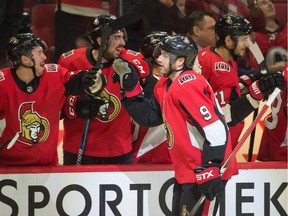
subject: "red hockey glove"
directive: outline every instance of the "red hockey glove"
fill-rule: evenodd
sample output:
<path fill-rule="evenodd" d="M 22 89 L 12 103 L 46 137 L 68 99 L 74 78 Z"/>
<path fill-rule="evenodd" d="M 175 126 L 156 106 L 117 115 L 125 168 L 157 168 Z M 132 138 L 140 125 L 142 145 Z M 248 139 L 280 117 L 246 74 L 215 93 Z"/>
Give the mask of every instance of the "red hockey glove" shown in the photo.
<path fill-rule="evenodd" d="M 239 83 L 243 84 L 245 87 L 249 87 L 254 81 L 261 79 L 261 77 L 262 77 L 268 72 L 266 71 L 251 71 L 251 74 L 245 75 L 239 77 Z"/>
<path fill-rule="evenodd" d="M 194 171 L 196 174 L 196 182 L 199 186 L 199 191 L 203 193 L 206 197 L 208 200 L 212 201 L 216 195 L 218 193 L 223 190 L 224 190 L 225 186 L 225 185 L 220 177 L 219 173 L 220 171 L 220 164 L 214 163 L 210 163 L 212 164 L 206 164 L 202 166 L 200 166 L 194 169 Z"/>
<path fill-rule="evenodd" d="M 102 90 L 103 87 L 107 85 L 107 81 L 106 76 L 101 73 L 101 70 L 96 70 L 92 68 L 92 69 L 84 71 L 84 75 L 82 77 L 81 82 L 82 80 L 82 85 L 87 94 L 92 96 L 93 97 L 99 95 Z"/>
<path fill-rule="evenodd" d="M 252 98 L 256 99 L 257 100 L 267 99 L 269 95 L 273 92 L 276 87 L 277 87 L 282 90 L 283 90 L 285 86 L 285 82 L 284 78 L 282 74 L 278 72 L 274 73 L 270 73 L 262 77 L 261 79 L 254 82 L 253 82 L 251 86 L 249 86 L 249 92 Z"/>
<path fill-rule="evenodd" d="M 150 73 L 152 70 L 152 66 L 150 62 L 144 58 L 144 57 L 140 52 L 136 52 L 132 50 L 128 50 L 122 49 L 122 51 L 120 55 L 121 58 L 124 59 L 132 65 L 134 66 L 140 78 L 140 80 L 144 78 L 147 78 Z"/>
<path fill-rule="evenodd" d="M 139 81 L 140 78 L 135 68 L 135 67 L 125 60 L 121 58 L 116 58 L 113 62 L 113 67 L 115 71 L 116 75 L 114 75 L 114 79 L 118 80 L 120 84 L 121 88 L 124 92 L 124 95 L 129 98 L 132 97 L 136 96 L 142 93 L 142 88 Z"/>

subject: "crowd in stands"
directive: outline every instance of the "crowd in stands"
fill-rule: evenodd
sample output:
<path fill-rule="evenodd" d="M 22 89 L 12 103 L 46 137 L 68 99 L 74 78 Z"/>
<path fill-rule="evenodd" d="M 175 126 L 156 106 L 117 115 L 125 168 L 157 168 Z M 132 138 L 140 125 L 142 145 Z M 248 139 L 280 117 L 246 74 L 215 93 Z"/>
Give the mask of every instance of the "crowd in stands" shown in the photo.
<path fill-rule="evenodd" d="M 257 159 L 261 161 L 287 161 L 287 19 L 280 19 L 272 0 L 213 0 L 209 1 L 189 0 L 103 0 L 99 1 L 85 0 L 40 0 L 36 1 L 6 0 L 0 7 L 0 28 L 2 33 L 0 39 L 0 87 L 2 95 L 0 99 L 0 166 L 25 165 L 58 165 L 57 152 L 59 121 L 63 119 L 64 128 L 63 151 L 64 165 L 86 164 L 174 164 L 175 178 L 172 213 L 183 216 L 186 211 L 190 212 L 203 192 L 209 205 L 214 205 L 215 214 L 227 181 L 238 172 L 234 165 L 221 179 L 219 171 L 223 162 L 236 146 L 243 129 L 245 118 L 259 107 L 260 102 L 266 100 L 276 87 L 282 90 L 271 106 L 271 112 L 264 120 L 264 130 Z M 252 43 L 257 43 L 265 59 L 261 66 L 249 49 Z M 49 30 L 38 31 L 32 21 L 32 15 L 34 20 L 51 20 Z M 50 17 L 43 17 L 42 13 L 34 14 L 35 5 L 50 5 Z M 207 172 L 213 172 L 215 178 L 200 179 Z M 216 203 L 210 203 L 218 193 Z M 30 23 L 26 17 L 31 17 Z"/>

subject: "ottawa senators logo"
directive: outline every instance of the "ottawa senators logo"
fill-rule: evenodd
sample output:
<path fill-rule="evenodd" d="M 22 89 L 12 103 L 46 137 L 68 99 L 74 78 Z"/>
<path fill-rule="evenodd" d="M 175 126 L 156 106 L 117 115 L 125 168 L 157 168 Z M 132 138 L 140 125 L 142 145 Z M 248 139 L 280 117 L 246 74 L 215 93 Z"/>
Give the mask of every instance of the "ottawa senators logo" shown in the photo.
<path fill-rule="evenodd" d="M 174 137 L 170 126 L 167 122 L 164 116 L 164 113 L 162 116 L 164 124 L 166 131 L 167 141 L 167 145 L 168 149 L 171 149 L 173 147 L 174 143 Z"/>
<path fill-rule="evenodd" d="M 215 70 L 227 72 L 230 72 L 230 67 L 227 63 L 223 62 L 215 62 L 214 66 L 215 64 Z"/>
<path fill-rule="evenodd" d="M 48 137 L 50 130 L 50 125 L 47 119 L 41 116 L 36 112 L 33 109 L 33 103 L 35 102 L 26 102 L 28 103 L 23 103 L 19 108 L 19 114 L 18 112 L 20 123 L 20 125 L 21 131 L 20 131 L 18 140 L 23 143 L 28 145 L 37 144 L 45 141 Z"/>
<path fill-rule="evenodd" d="M 107 122 L 111 121 L 117 117 L 120 111 L 121 107 L 121 103 L 118 98 L 114 95 L 107 91 L 107 89 L 103 89 L 105 90 L 101 91 L 100 96 L 99 94 L 100 99 L 104 101 L 104 104 L 100 106 L 99 111 L 97 118 L 98 119 L 102 122 Z"/>

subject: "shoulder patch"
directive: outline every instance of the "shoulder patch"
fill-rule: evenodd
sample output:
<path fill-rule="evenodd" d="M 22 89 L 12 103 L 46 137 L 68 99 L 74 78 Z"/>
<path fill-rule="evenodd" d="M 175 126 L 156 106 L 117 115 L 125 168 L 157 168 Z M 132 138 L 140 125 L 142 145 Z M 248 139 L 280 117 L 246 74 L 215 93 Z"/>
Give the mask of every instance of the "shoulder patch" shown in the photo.
<path fill-rule="evenodd" d="M 1 70 L 0 73 L 0 81 L 6 80 L 5 79 L 5 77 L 3 72 Z"/>
<path fill-rule="evenodd" d="M 74 55 L 74 50 L 75 49 L 71 50 L 62 54 L 63 57 L 66 58 L 72 55 Z"/>
<path fill-rule="evenodd" d="M 178 81 L 180 85 L 184 85 L 183 84 L 192 80 L 195 80 L 196 79 L 195 75 L 191 74 L 188 74 L 184 75 L 178 78 Z"/>
<path fill-rule="evenodd" d="M 230 66 L 225 62 L 215 62 L 214 67 L 215 65 L 215 70 L 227 72 L 230 72 Z"/>
<path fill-rule="evenodd" d="M 46 71 L 49 72 L 58 72 L 58 65 L 56 64 L 45 64 Z"/>

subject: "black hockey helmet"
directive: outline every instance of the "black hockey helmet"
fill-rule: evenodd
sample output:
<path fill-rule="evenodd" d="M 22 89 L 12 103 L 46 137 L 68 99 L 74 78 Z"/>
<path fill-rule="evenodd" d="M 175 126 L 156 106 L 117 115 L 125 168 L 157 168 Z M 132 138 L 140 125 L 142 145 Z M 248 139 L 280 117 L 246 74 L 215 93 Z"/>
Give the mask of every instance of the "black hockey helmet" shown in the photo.
<path fill-rule="evenodd" d="M 145 58 L 152 58 L 153 60 L 153 52 L 157 44 L 166 37 L 169 36 L 167 32 L 161 31 L 153 31 L 144 38 L 140 46 L 140 51 Z"/>
<path fill-rule="evenodd" d="M 47 46 L 45 42 L 38 37 L 31 33 L 20 33 L 22 34 L 17 34 L 17 35 L 10 38 L 7 51 L 6 53 L 9 60 L 11 61 L 14 66 L 17 66 L 21 64 L 21 56 L 24 55 L 32 59 L 32 55 L 31 51 L 37 46 L 41 46 L 44 53 L 47 49 Z"/>
<path fill-rule="evenodd" d="M 249 21 L 245 18 L 239 15 L 231 13 L 228 13 L 224 15 L 219 17 L 215 25 L 215 32 L 218 37 L 217 43 L 223 44 L 225 39 L 225 37 L 229 35 L 233 37 L 233 38 L 238 36 L 247 35 L 251 34 L 252 30 L 252 27 Z"/>
<path fill-rule="evenodd" d="M 158 44 L 154 51 L 153 55 L 156 59 L 160 56 L 161 50 L 164 50 L 170 53 L 170 60 L 173 61 L 180 57 L 185 57 L 185 64 L 188 68 L 192 66 L 197 55 L 198 50 L 196 44 L 190 36 L 186 35 L 176 35 L 174 36 L 169 36 L 167 37 Z"/>
<path fill-rule="evenodd" d="M 91 20 L 92 21 L 88 24 L 87 33 L 87 34 L 92 43 L 95 47 L 99 47 L 99 44 L 95 44 L 96 39 L 97 37 L 101 37 L 104 27 L 116 19 L 116 16 L 108 14 L 104 14 L 97 16 L 95 19 Z M 118 29 L 113 31 L 112 33 L 117 33 L 115 32 L 123 31 L 125 35 L 126 39 L 127 38 L 127 34 L 125 29 L 124 28 L 122 29 Z"/>

